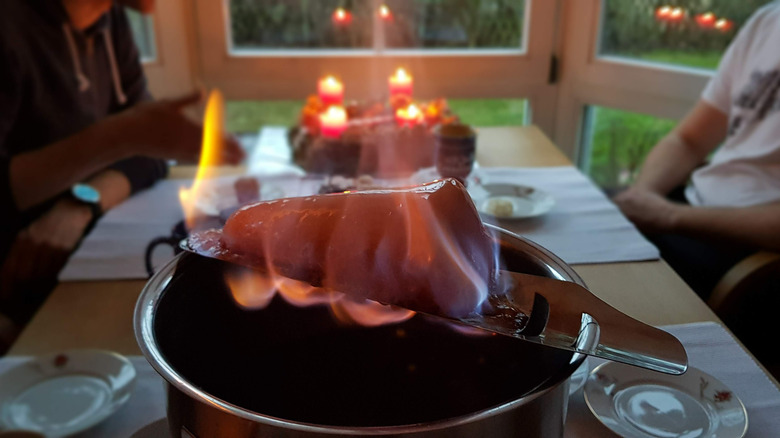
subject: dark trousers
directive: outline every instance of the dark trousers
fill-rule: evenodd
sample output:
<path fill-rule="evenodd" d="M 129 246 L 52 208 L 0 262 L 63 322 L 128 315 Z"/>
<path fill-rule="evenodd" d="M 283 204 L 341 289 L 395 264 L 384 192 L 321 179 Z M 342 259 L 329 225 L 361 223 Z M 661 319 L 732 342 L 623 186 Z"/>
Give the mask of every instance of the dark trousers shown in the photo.
<path fill-rule="evenodd" d="M 693 290 L 704 300 L 708 299 L 719 279 L 732 267 L 741 260 L 757 250 L 757 248 L 737 245 L 726 245 L 719 243 L 677 234 L 665 233 L 663 234 L 646 234 L 647 238 L 658 247 L 662 257 Z M 682 203 L 688 203 L 684 195 L 684 187 L 678 187 L 669 194 L 668 198 L 672 201 Z"/>

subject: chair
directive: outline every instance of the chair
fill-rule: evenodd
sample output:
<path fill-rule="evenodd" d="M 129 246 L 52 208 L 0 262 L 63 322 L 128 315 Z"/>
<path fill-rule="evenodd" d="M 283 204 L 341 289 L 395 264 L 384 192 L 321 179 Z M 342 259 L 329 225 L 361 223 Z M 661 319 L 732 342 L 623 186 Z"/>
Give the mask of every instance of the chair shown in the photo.
<path fill-rule="evenodd" d="M 780 253 L 765 251 L 759 251 L 743 259 L 729 270 L 719 281 L 714 288 L 707 303 L 720 318 L 726 321 L 735 317 L 744 304 L 765 290 L 764 285 L 771 281 L 780 281 Z"/>
<path fill-rule="evenodd" d="M 777 378 L 780 378 L 780 354 L 774 340 L 780 332 L 776 323 L 780 301 L 780 253 L 764 251 L 759 251 L 748 256 L 731 268 L 717 283 L 707 303 L 718 316 L 759 360 L 766 369 Z"/>

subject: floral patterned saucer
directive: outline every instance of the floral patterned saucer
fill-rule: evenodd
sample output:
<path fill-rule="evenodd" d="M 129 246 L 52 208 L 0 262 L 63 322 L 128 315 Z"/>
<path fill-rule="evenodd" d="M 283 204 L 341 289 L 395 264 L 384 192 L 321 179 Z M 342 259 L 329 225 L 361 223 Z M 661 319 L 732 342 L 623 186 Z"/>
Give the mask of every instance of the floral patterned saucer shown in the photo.
<path fill-rule="evenodd" d="M 673 376 L 613 362 L 607 362 L 595 368 L 590 374 L 584 388 L 585 401 L 593 414 L 607 427 L 620 436 L 634 438 L 741 438 L 746 434 L 748 423 L 746 410 L 739 398 L 720 381 L 698 369 L 691 367 L 682 376 Z"/>

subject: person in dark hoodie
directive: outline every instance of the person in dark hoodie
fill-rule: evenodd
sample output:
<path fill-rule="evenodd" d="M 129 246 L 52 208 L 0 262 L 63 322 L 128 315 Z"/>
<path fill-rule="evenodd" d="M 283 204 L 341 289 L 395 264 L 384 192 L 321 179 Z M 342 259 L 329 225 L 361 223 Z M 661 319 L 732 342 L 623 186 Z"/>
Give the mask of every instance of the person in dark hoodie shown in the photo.
<path fill-rule="evenodd" d="M 24 325 L 56 283 L 56 277 L 69 256 L 100 215 L 134 193 L 148 187 L 167 174 L 166 159 L 194 162 L 199 156 L 202 129 L 183 115 L 181 110 L 200 101 L 199 93 L 168 100 L 151 101 L 123 4 L 149 13 L 155 0 L 123 0 L 116 4 L 110 0 L 5 0 L 0 13 L 0 311 L 18 325 Z M 235 140 L 226 139 L 224 162 L 236 163 L 244 156 Z"/>

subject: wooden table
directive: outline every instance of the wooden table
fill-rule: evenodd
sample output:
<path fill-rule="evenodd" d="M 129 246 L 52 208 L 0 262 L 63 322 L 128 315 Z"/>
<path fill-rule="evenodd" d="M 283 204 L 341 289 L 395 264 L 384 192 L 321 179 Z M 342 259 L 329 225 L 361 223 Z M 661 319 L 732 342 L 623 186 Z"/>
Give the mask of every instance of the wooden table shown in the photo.
<path fill-rule="evenodd" d="M 130 355 L 140 354 L 133 332 L 132 321 L 135 302 L 145 282 L 137 280 L 121 281 L 69 282 L 60 284 L 44 304 L 9 352 L 13 355 L 38 355 L 57 350 L 76 348 L 94 348 L 107 349 Z M 631 316 L 650 324 L 659 325 L 720 320 L 674 272 L 664 261 L 644 262 L 574 265 L 574 269 L 580 274 L 594 294 Z M 484 167 L 505 166 L 529 167 L 566 166 L 572 164 L 536 127 L 479 128 L 477 161 Z M 193 168 L 178 168 L 172 173 L 178 177 L 193 174 Z"/>

